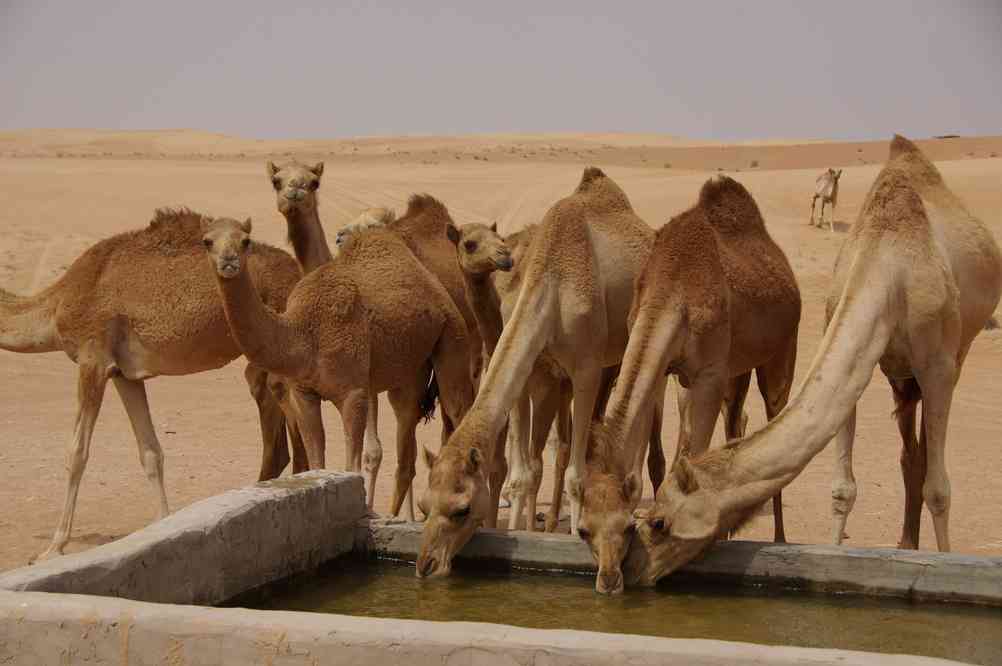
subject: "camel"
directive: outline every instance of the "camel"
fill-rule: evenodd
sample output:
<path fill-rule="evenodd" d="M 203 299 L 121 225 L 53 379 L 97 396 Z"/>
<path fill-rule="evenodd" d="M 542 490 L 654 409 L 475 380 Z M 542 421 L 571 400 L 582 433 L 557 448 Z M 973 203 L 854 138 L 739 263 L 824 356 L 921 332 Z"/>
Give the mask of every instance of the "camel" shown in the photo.
<path fill-rule="evenodd" d="M 347 440 L 355 450 L 361 450 L 365 426 L 368 397 L 386 390 L 398 421 L 397 443 L 398 461 L 391 512 L 398 514 L 412 483 L 416 458 L 415 429 L 420 419 L 429 415 L 437 392 L 441 402 L 443 419 L 449 431 L 463 417 L 473 399 L 466 326 L 447 291 L 417 260 L 398 234 L 376 227 L 351 238 L 340 250 L 338 257 L 307 274 L 291 291 L 285 313 L 279 314 L 262 301 L 259 290 L 245 269 L 252 222 L 220 220 L 205 224 L 203 240 L 233 336 L 247 357 L 269 372 L 292 380 L 288 399 L 303 437 L 311 470 L 325 467 L 324 432 L 319 399 L 332 400 L 341 415 Z"/>
<path fill-rule="evenodd" d="M 184 375 L 220 368 L 242 354 L 230 333 L 215 286 L 201 255 L 201 215 L 188 210 L 159 209 L 147 228 L 123 233 L 98 242 L 78 257 L 56 283 L 30 298 L 0 290 L 0 349 L 25 353 L 62 351 L 79 366 L 77 419 L 67 458 L 68 481 L 61 517 L 50 545 L 36 560 L 61 555 L 71 535 L 77 496 L 107 381 L 111 378 L 128 414 L 136 438 L 141 464 L 158 497 L 158 518 L 169 513 L 163 478 L 163 453 L 150 415 L 144 381 L 159 375 Z M 266 386 L 267 376 L 260 366 L 250 364 L 245 375 L 259 409 L 264 446 L 260 479 L 276 477 L 287 464 L 285 418 Z M 281 311 L 300 271 L 288 253 L 256 242 L 247 248 L 249 281 L 259 285 L 269 306 Z"/>
<path fill-rule="evenodd" d="M 456 245 L 459 264 L 466 280 L 468 298 L 474 310 L 485 346 L 485 359 L 488 363 L 503 329 L 503 320 L 510 318 L 517 298 L 522 276 L 522 260 L 538 226 L 532 225 L 504 239 L 497 233 L 496 224 L 491 226 L 474 223 L 459 228 L 449 227 L 449 239 Z M 531 404 L 531 438 L 525 429 L 529 421 L 523 417 L 530 412 L 527 406 L 516 407 L 510 414 L 516 436 L 532 441 L 529 447 L 515 443 L 531 453 L 528 462 L 531 475 L 531 486 L 514 494 L 525 498 L 525 518 L 529 531 L 535 531 L 536 501 L 542 478 L 542 458 L 553 421 L 557 419 L 557 445 L 552 499 L 545 520 L 545 530 L 551 532 L 556 529 L 563 493 L 564 477 L 570 454 L 572 386 L 569 377 L 545 349 L 534 363 L 526 388 Z M 660 441 L 661 420 L 659 415 L 653 430 L 650 466 L 652 483 L 656 489 L 664 475 L 664 462 Z M 509 529 L 517 529 L 521 524 L 521 509 L 515 505 L 510 516 Z M 603 410 L 605 401 L 601 395 L 595 411 Z"/>
<path fill-rule="evenodd" d="M 406 214 L 398 220 L 393 210 L 371 207 L 339 232 L 335 238 L 336 248 L 342 246 L 354 234 L 374 226 L 390 226 L 403 238 L 419 261 L 436 277 L 449 292 L 466 323 L 472 348 L 477 349 L 480 343 L 474 317 L 465 297 L 462 277 L 454 259 L 454 251 L 445 237 L 445 225 L 451 222 L 447 209 L 430 195 L 412 196 Z M 268 175 L 276 192 L 277 206 L 286 219 L 289 239 L 305 274 L 332 260 L 333 256 L 320 221 L 318 195 L 324 168 L 323 161 L 310 167 L 295 161 L 280 167 L 269 160 L 266 166 Z M 378 395 L 367 396 L 367 423 L 361 449 L 351 441 L 346 442 L 349 471 L 362 471 L 366 479 L 368 508 L 373 509 L 376 483 L 382 459 L 382 445 L 378 435 Z M 480 357 L 477 355 L 469 360 L 471 373 L 476 379 L 480 373 Z M 406 518 L 414 520 L 413 496 L 408 492 L 406 504 Z"/>
<path fill-rule="evenodd" d="M 708 448 L 722 400 L 727 440 L 744 436 L 743 405 L 754 370 L 770 421 L 784 408 L 793 382 L 801 301 L 794 274 L 785 255 L 770 237 L 754 198 L 738 181 L 720 175 L 704 183 L 696 205 L 672 219 L 657 232 L 652 252 L 637 282 L 630 317 L 630 336 L 619 379 L 611 395 L 604 421 L 592 425 L 579 536 L 588 543 L 598 563 L 597 592 L 618 594 L 624 588 L 621 567 L 634 533 L 632 514 L 639 496 L 639 481 L 630 474 L 636 468 L 637 448 L 634 433 L 655 406 L 667 372 L 677 376 L 685 406 L 676 458 L 699 456 Z M 780 493 L 773 498 L 776 542 L 785 541 Z"/>
<path fill-rule="evenodd" d="M 363 211 L 355 220 L 338 231 L 335 238 L 335 246 L 339 247 L 345 243 L 350 236 L 354 235 L 374 226 L 384 226 L 397 220 L 395 210 L 382 207 L 373 207 Z"/>
<path fill-rule="evenodd" d="M 554 205 L 545 216 L 524 258 L 525 273 L 514 310 L 503 330 L 473 406 L 436 457 L 429 454 L 429 486 L 421 502 L 427 516 L 417 570 L 419 576 L 448 574 L 453 556 L 471 536 L 476 527 L 497 513 L 497 504 L 488 499 L 488 480 L 497 451 L 496 440 L 514 403 L 521 396 L 537 359 L 545 348 L 572 379 L 574 413 L 591 415 L 599 396 L 604 369 L 619 364 L 627 341 L 626 321 L 634 282 L 650 248 L 654 232 L 635 214 L 624 192 L 598 168 L 588 167 L 574 193 Z M 585 447 L 590 418 L 573 419 L 571 452 L 566 481 L 571 501 L 571 524 L 576 530 L 579 513 Z M 530 479 L 516 481 L 513 475 L 512 488 L 529 487 Z"/>
<path fill-rule="evenodd" d="M 822 201 L 822 206 L 817 224 L 819 228 L 823 226 L 823 217 L 825 204 L 830 202 L 831 206 L 829 225 L 830 232 L 834 232 L 834 217 L 837 204 L 839 185 L 839 180 L 842 173 L 842 169 L 836 170 L 829 168 L 816 179 L 816 187 L 812 202 L 810 225 L 815 227 L 814 220 L 814 213 L 816 202 L 820 197 Z"/>
<path fill-rule="evenodd" d="M 834 538 L 840 539 L 857 492 L 851 466 L 856 405 L 878 364 L 888 378 L 897 404 L 896 417 L 903 436 L 902 468 L 906 491 L 902 546 L 917 547 L 920 508 L 923 501 L 932 514 L 939 550 L 949 551 L 948 520 L 951 493 L 944 460 L 945 435 L 953 392 L 970 345 L 996 308 L 1002 291 L 1002 257 L 992 234 L 947 187 L 935 166 L 907 139 L 896 135 L 891 142 L 889 158 L 870 190 L 837 260 L 828 304 L 826 332 L 806 378 L 785 409 L 762 430 L 691 460 L 681 458 L 663 485 L 648 516 L 638 518 L 637 531 L 623 568 L 628 583 L 651 584 L 699 555 L 720 533 L 741 525 L 759 505 L 788 485 L 832 438 L 836 438 L 837 475 L 833 486 Z M 914 434 L 917 401 L 922 400 L 921 434 Z"/>

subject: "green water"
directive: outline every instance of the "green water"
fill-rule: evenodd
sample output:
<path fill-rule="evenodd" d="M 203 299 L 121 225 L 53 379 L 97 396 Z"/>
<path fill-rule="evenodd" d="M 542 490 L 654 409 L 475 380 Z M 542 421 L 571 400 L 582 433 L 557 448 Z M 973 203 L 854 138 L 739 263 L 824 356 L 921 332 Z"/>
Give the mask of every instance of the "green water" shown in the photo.
<path fill-rule="evenodd" d="M 349 560 L 339 561 L 316 578 L 296 582 L 268 600 L 259 599 L 250 606 L 262 609 L 308 611 L 387 618 L 501 623 L 541 629 L 572 629 L 683 638 L 706 638 L 767 644 L 918 654 L 982 664 L 1002 664 L 1002 610 L 969 606 L 915 605 L 896 600 L 867 598 L 856 595 L 825 595 L 801 593 L 765 593 L 760 590 L 713 587 L 682 587 L 666 583 L 653 590 L 630 590 L 615 598 L 595 594 L 593 577 L 510 572 L 454 571 L 448 579 L 418 580 L 412 563 Z"/>

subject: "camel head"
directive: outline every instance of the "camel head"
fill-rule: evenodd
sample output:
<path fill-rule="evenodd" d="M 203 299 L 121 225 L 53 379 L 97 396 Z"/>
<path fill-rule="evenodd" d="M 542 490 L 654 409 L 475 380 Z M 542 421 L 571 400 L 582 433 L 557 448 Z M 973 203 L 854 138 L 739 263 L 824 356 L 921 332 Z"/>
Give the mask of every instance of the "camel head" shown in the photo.
<path fill-rule="evenodd" d="M 456 247 L 460 267 L 463 272 L 472 277 L 485 276 L 497 270 L 510 271 L 513 266 L 511 253 L 503 238 L 497 232 L 496 222 L 489 227 L 478 223 L 468 224 L 458 228 L 450 223 L 447 227 L 447 236 Z"/>
<path fill-rule="evenodd" d="M 296 213 L 311 213 L 316 210 L 317 205 L 316 198 L 324 166 L 324 162 L 319 162 L 311 167 L 293 161 L 282 168 L 270 161 L 267 164 L 267 172 L 276 193 L 278 210 L 285 216 Z"/>
<path fill-rule="evenodd" d="M 638 512 L 636 520 L 636 532 L 623 566 L 626 583 L 632 585 L 653 586 L 656 582 L 697 557 L 714 542 L 720 530 L 722 513 L 725 509 L 721 492 L 700 488 L 688 460 L 681 456 L 672 471 L 659 490 L 655 505 L 648 513 Z"/>
<path fill-rule="evenodd" d="M 247 218 L 244 222 L 226 218 L 211 220 L 203 218 L 202 225 L 203 237 L 202 241 L 212 265 L 219 276 L 225 279 L 231 279 L 239 275 L 247 252 L 251 245 L 250 233 L 252 228 L 251 218 Z"/>
<path fill-rule="evenodd" d="M 425 461 L 430 470 L 428 487 L 418 504 L 426 517 L 421 548 L 416 567 L 417 576 L 421 578 L 446 575 L 451 571 L 452 560 L 458 551 L 469 541 L 477 527 L 483 524 L 488 513 L 490 501 L 487 485 L 487 462 L 479 448 L 446 446 L 437 457 L 424 448 Z"/>
<path fill-rule="evenodd" d="M 626 473 L 625 468 L 612 454 L 616 453 L 604 424 L 595 421 L 590 431 L 588 455 L 581 512 L 579 520 L 578 535 L 589 546 L 598 565 L 595 591 L 605 594 L 620 594 L 623 590 L 623 578 L 621 566 L 631 545 L 636 528 L 632 513 L 640 498 L 641 488 L 640 480 L 633 474 Z"/>
<path fill-rule="evenodd" d="M 833 178 L 834 182 L 837 183 L 843 171 L 842 169 L 838 169 L 837 171 L 833 169 L 829 170 L 831 171 Z"/>

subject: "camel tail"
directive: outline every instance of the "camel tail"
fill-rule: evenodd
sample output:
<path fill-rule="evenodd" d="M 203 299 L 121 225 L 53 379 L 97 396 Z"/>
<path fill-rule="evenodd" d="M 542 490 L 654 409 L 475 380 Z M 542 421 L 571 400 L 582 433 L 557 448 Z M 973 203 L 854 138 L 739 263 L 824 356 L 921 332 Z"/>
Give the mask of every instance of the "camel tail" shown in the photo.
<path fill-rule="evenodd" d="M 54 320 L 55 300 L 53 296 L 53 287 L 34 297 L 22 297 L 0 289 L 0 349 L 21 353 L 40 353 L 60 350 Z"/>
<path fill-rule="evenodd" d="M 421 416 L 425 423 L 429 422 L 434 416 L 434 412 L 437 400 L 439 396 L 439 388 L 435 372 L 433 369 L 429 383 L 419 405 Z"/>

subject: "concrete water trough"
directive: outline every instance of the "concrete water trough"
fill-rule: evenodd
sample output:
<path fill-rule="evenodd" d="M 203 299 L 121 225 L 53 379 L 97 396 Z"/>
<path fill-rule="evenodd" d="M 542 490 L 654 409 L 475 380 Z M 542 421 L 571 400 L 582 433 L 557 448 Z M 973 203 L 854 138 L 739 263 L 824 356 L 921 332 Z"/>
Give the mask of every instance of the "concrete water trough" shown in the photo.
<path fill-rule="evenodd" d="M 232 608 L 268 590 L 265 596 L 349 561 L 364 568 L 374 557 L 413 560 L 420 540 L 420 526 L 370 518 L 366 515 L 361 476 L 328 472 L 311 472 L 226 493 L 201 501 L 119 541 L 0 575 L 0 664 L 380 664 L 407 661 L 412 664 L 704 664 L 733 663 L 892 664 L 950 663 L 921 656 L 686 638 L 663 638 L 620 633 L 524 628 L 492 623 L 435 622 L 344 614 Z M 954 608 L 963 603 L 983 616 L 1002 618 L 1002 558 L 819 546 L 779 545 L 734 541 L 721 543 L 670 580 L 669 585 L 709 582 L 730 589 L 745 586 L 763 592 L 801 588 L 801 596 L 833 596 L 862 602 L 876 596 L 904 598 L 916 609 Z M 458 561 L 459 570 L 526 569 L 550 573 L 531 580 L 537 590 L 561 574 L 594 572 L 594 565 L 586 546 L 570 536 L 483 530 L 464 548 Z M 967 661 L 990 663 L 1002 653 L 1002 632 L 983 631 L 978 645 L 958 654 Z M 431 583 L 428 594 L 459 594 L 460 590 Z M 643 598 L 657 612 L 661 589 Z M 698 600 L 697 594 L 674 599 L 677 604 Z M 599 612 L 608 599 L 593 595 Z M 492 620 L 518 622 L 518 617 L 500 616 Z M 583 576 L 571 586 L 591 586 Z M 908 607 L 892 617 L 908 619 Z"/>

